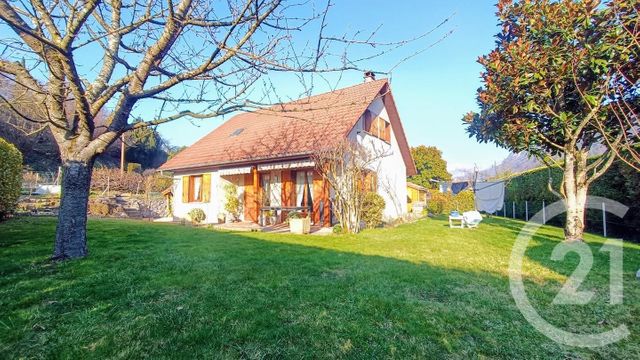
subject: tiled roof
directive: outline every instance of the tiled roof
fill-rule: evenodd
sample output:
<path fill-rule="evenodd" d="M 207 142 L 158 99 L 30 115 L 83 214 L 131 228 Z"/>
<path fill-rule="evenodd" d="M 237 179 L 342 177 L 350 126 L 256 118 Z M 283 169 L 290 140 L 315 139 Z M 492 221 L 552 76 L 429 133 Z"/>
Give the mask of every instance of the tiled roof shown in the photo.
<path fill-rule="evenodd" d="M 335 142 L 345 138 L 360 117 L 375 98 L 388 88 L 386 79 L 381 79 L 290 102 L 251 112 L 242 113 L 233 117 L 164 164 L 161 170 L 176 170 L 275 159 L 309 155 L 315 150 L 329 146 Z"/>

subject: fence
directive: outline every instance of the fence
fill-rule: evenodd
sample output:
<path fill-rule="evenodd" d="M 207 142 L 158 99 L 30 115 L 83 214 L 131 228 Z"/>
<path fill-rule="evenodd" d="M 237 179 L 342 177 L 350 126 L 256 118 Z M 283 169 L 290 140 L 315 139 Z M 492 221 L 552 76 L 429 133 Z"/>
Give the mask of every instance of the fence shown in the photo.
<path fill-rule="evenodd" d="M 38 172 L 27 170 L 23 171 L 22 176 L 22 187 L 23 193 L 30 194 L 42 194 L 59 193 L 60 178 L 61 174 L 60 169 L 56 172 Z"/>
<path fill-rule="evenodd" d="M 599 209 L 587 209 L 585 216 L 585 227 L 588 232 L 609 237 L 623 238 L 629 240 L 640 241 L 640 235 L 635 227 L 631 226 L 622 219 L 606 211 L 606 203 L 595 204 Z M 546 209 L 548 204 L 545 200 L 539 201 L 505 201 L 502 211 L 500 211 L 495 215 L 502 215 L 503 217 L 528 221 L 538 212 L 542 212 L 543 223 L 563 227 L 565 223 L 565 216 L 558 216 L 552 219 L 548 219 Z M 630 208 L 624 219 L 637 216 L 635 208 Z"/>

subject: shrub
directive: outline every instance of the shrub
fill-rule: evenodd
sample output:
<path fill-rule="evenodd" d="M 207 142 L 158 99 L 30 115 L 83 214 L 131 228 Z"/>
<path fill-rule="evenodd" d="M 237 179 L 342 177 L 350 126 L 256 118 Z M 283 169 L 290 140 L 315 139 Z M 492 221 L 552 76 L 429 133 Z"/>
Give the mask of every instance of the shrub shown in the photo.
<path fill-rule="evenodd" d="M 191 221 L 198 224 L 203 222 L 206 218 L 206 214 L 205 213 L 202 209 L 198 208 L 194 208 L 188 212 L 188 215 Z"/>
<path fill-rule="evenodd" d="M 344 233 L 344 231 L 341 225 L 339 224 L 337 224 L 333 226 L 332 231 L 335 234 L 340 234 Z"/>
<path fill-rule="evenodd" d="M 16 147 L 2 138 L 0 138 L 0 219 L 4 218 L 15 210 L 21 190 L 22 155 Z"/>
<path fill-rule="evenodd" d="M 231 215 L 234 220 L 238 219 L 240 211 L 240 200 L 238 199 L 237 188 L 236 184 L 229 183 L 224 186 L 225 194 L 225 202 L 224 209 Z"/>
<path fill-rule="evenodd" d="M 145 179 L 146 186 L 145 191 L 148 193 L 153 192 L 157 192 L 155 193 L 161 192 L 165 190 L 173 185 L 173 178 L 166 176 L 158 174 L 150 174 Z"/>
<path fill-rule="evenodd" d="M 127 163 L 127 172 L 130 173 L 139 172 L 143 169 L 142 168 L 141 164 L 131 162 L 133 163 Z"/>
<path fill-rule="evenodd" d="M 362 205 L 361 219 L 365 222 L 367 228 L 374 228 L 382 224 L 382 219 L 385 206 L 385 202 L 383 198 L 378 194 L 374 192 L 368 192 L 364 197 Z"/>
<path fill-rule="evenodd" d="M 292 219 L 297 219 L 302 218 L 302 214 L 296 211 L 292 211 L 288 213 L 286 218 L 286 222 L 289 223 L 289 220 Z"/>
<path fill-rule="evenodd" d="M 108 204 L 96 202 L 90 202 L 89 205 L 89 212 L 91 215 L 102 216 L 108 216 L 110 213 L 110 208 Z"/>
<path fill-rule="evenodd" d="M 455 195 L 449 192 L 443 193 L 437 190 L 430 190 L 431 194 L 431 198 L 428 202 L 427 209 L 430 214 L 434 215 L 449 214 L 453 209 L 461 212 L 473 210 L 475 207 L 475 200 L 473 192 L 470 190 L 465 190 Z"/>

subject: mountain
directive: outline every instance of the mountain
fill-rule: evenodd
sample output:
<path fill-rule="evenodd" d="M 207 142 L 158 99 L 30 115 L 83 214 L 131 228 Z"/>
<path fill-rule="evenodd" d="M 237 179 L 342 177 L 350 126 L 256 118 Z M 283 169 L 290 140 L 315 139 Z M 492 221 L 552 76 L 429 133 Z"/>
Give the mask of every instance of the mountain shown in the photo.
<path fill-rule="evenodd" d="M 502 161 L 492 167 L 478 171 L 477 180 L 486 180 L 498 177 L 503 177 L 518 174 L 528 170 L 546 165 L 544 163 L 526 152 L 521 152 L 519 153 L 511 153 Z M 473 180 L 475 175 L 473 169 L 456 169 L 453 175 L 454 180 Z M 598 144 L 593 146 L 590 151 L 590 156 L 596 156 L 606 152 L 606 147 Z"/>

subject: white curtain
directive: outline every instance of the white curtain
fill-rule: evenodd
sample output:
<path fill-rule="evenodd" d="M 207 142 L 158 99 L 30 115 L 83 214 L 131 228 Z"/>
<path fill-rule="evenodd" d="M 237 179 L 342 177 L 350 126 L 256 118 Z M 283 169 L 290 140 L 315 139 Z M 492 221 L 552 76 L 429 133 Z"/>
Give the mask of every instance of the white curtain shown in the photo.
<path fill-rule="evenodd" d="M 296 201 L 295 206 L 301 206 L 301 205 L 303 198 L 305 179 L 305 172 L 301 171 L 297 171 L 296 174 Z"/>
<path fill-rule="evenodd" d="M 202 185 L 202 177 L 198 176 L 193 178 L 194 190 L 193 194 L 195 202 L 196 201 L 200 201 L 202 197 L 201 191 Z"/>

